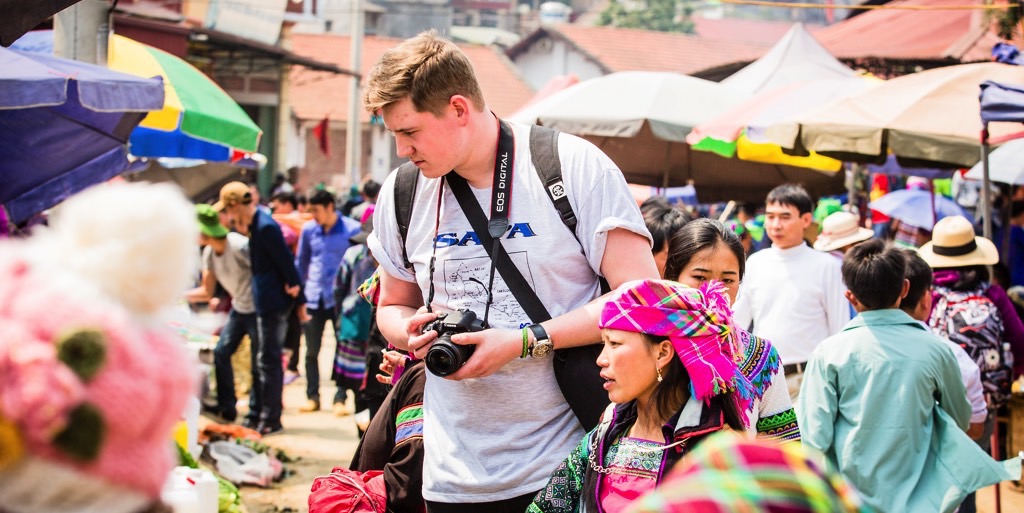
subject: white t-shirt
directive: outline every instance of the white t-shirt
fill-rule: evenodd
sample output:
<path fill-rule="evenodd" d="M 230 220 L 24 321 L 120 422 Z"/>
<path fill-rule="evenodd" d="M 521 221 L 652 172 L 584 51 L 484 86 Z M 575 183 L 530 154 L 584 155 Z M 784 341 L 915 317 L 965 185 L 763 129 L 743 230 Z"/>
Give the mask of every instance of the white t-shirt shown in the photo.
<path fill-rule="evenodd" d="M 849 304 L 844 295 L 846 288 L 842 282 L 840 262 L 830 255 L 817 251 L 803 243 L 792 248 L 780 249 L 773 247 L 754 253 L 746 261 L 746 270 L 734 308 L 734 319 L 738 326 L 747 328 L 753 320 L 753 334 L 769 340 L 776 347 L 784 364 L 806 363 L 816 346 L 826 338 L 839 332 L 851 318 Z"/>
<path fill-rule="evenodd" d="M 585 434 L 566 403 L 555 381 L 551 359 L 516 359 L 489 377 L 454 382 L 428 373 L 424 395 L 424 499 L 431 501 L 453 503 L 499 501 L 541 490 L 551 473 Z M 598 274 L 609 230 L 623 228 L 650 238 L 637 206 L 615 164 L 590 143 L 568 134 L 560 135 L 558 143 L 563 178 L 578 224 L 582 247 L 561 220 L 530 160 L 529 127 L 512 123 L 516 140 L 509 229 L 500 242 L 554 318 L 582 306 L 600 295 Z M 444 187 L 436 253 L 434 309 L 443 312 L 467 307 L 479 316 L 484 315 L 490 260 L 448 186 Z M 368 246 L 384 271 L 396 278 L 417 283 L 426 301 L 430 278 L 429 270 L 440 180 L 419 178 L 407 245 L 416 276 L 404 268 L 394 205 L 394 172 L 382 184 Z M 489 322 L 492 327 L 517 329 L 532 323 L 496 271 Z M 490 212 L 490 189 L 472 189 L 485 214 Z"/>
<path fill-rule="evenodd" d="M 988 412 L 987 402 L 985 398 L 978 365 L 961 346 L 944 337 L 939 336 L 951 349 L 956 359 L 967 393 L 967 398 L 972 410 L 970 423 L 980 423 L 986 420 Z M 933 332 L 927 323 L 918 321 L 928 331 Z"/>
<path fill-rule="evenodd" d="M 250 314 L 255 313 L 255 307 L 252 291 L 252 277 L 248 238 L 236 232 L 230 232 L 227 236 L 224 253 L 217 255 L 211 246 L 206 246 L 203 251 L 203 269 L 212 273 L 220 284 L 232 296 L 232 309 L 241 314 Z"/>

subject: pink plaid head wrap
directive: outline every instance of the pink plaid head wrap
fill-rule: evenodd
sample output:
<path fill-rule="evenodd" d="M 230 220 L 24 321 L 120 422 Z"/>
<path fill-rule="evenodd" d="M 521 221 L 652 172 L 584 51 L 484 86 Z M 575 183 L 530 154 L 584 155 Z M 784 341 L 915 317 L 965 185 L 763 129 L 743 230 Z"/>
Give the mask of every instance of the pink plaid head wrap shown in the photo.
<path fill-rule="evenodd" d="M 705 402 L 715 396 L 735 390 L 741 403 L 751 400 L 752 388 L 748 380 L 742 375 L 736 362 L 741 356 L 735 340 L 731 309 L 724 285 L 719 282 L 706 283 L 696 290 L 676 282 L 664 280 L 642 280 L 624 284 L 617 295 L 605 304 L 600 319 L 600 327 L 668 337 L 690 378 L 692 396 Z M 742 413 L 747 409 L 740 403 Z"/>

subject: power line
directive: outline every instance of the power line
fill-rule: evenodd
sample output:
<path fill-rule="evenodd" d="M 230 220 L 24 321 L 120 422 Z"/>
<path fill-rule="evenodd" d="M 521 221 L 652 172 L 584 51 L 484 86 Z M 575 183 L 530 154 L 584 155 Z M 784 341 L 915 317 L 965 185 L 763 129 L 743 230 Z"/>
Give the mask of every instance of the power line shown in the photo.
<path fill-rule="evenodd" d="M 957 5 L 940 5 L 936 6 L 930 5 L 885 4 L 881 5 L 835 5 L 812 3 L 784 2 L 776 2 L 764 0 L 716 0 L 722 4 L 745 5 L 773 7 L 814 9 L 879 10 L 902 10 L 925 11 L 964 10 L 1004 10 L 1018 7 L 1020 3 L 1011 3 L 995 5 L 987 4 Z"/>

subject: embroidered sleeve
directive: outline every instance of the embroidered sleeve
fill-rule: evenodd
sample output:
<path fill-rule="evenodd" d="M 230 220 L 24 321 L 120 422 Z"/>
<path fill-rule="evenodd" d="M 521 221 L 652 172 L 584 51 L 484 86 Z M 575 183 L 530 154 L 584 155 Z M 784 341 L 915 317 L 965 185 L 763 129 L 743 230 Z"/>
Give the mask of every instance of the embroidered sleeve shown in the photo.
<path fill-rule="evenodd" d="M 578 510 L 588 457 L 588 444 L 593 432 L 586 435 L 572 452 L 554 471 L 545 487 L 539 492 L 529 507 L 526 513 L 573 513 Z"/>
<path fill-rule="evenodd" d="M 764 402 L 763 398 L 767 392 L 774 384 L 774 376 L 782 373 L 778 351 L 766 340 L 748 333 L 744 330 L 739 330 L 740 342 L 743 347 L 743 361 L 740 366 L 741 373 L 752 383 L 754 397 Z M 782 390 L 787 390 L 784 385 Z"/>
<path fill-rule="evenodd" d="M 782 441 L 794 441 L 800 439 L 796 416 L 793 408 L 778 352 L 769 341 L 740 330 L 740 340 L 744 347 L 744 360 L 741 366 L 741 371 L 750 381 L 753 387 L 757 414 L 756 429 L 759 437 L 775 439 Z"/>
<path fill-rule="evenodd" d="M 800 432 L 798 426 L 795 409 L 791 408 L 777 414 L 759 418 L 756 425 L 758 437 L 767 438 L 786 442 L 800 440 Z"/>
<path fill-rule="evenodd" d="M 395 445 L 397 446 L 414 439 L 422 439 L 423 429 L 423 410 L 422 403 L 417 403 L 404 407 L 398 414 L 396 418 L 396 436 Z"/>

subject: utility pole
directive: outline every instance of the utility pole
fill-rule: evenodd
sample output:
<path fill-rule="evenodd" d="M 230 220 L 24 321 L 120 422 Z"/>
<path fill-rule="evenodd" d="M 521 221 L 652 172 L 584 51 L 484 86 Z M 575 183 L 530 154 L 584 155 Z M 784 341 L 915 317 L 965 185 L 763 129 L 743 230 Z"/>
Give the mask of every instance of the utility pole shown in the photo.
<path fill-rule="evenodd" d="M 107 49 L 110 26 L 111 9 L 106 0 L 83 0 L 54 15 L 54 52 L 56 56 L 103 66 L 107 66 Z"/>
<path fill-rule="evenodd" d="M 351 185 L 359 184 L 361 177 L 361 142 L 362 138 L 360 116 L 362 109 L 362 102 L 360 88 L 360 78 L 359 74 L 361 69 L 363 35 L 364 29 L 364 19 L 362 7 L 362 0 L 350 0 L 351 4 L 350 43 L 350 52 L 349 69 L 358 74 L 350 78 L 350 89 L 345 162 L 346 170 L 350 175 Z"/>

